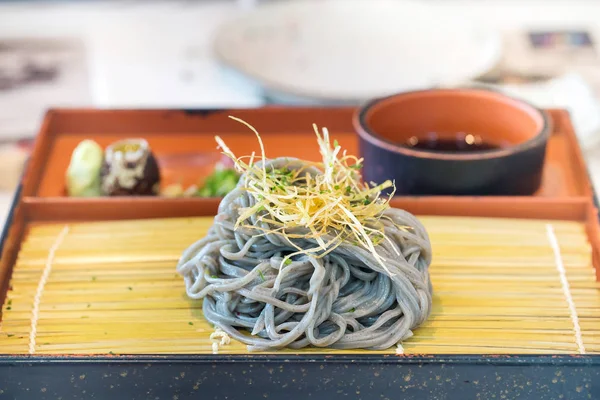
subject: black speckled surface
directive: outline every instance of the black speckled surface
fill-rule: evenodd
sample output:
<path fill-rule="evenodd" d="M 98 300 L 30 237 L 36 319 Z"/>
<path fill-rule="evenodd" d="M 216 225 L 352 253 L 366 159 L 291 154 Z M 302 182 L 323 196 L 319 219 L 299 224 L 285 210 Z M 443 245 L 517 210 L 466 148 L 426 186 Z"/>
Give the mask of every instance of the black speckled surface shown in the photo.
<path fill-rule="evenodd" d="M 600 356 L 494 356 L 490 357 L 470 356 L 286 356 L 282 355 L 222 356 L 127 356 L 97 357 L 0 357 L 0 398 L 15 399 L 168 399 L 177 400 L 194 398 L 209 399 L 348 399 L 539 399 L 600 399 Z"/>

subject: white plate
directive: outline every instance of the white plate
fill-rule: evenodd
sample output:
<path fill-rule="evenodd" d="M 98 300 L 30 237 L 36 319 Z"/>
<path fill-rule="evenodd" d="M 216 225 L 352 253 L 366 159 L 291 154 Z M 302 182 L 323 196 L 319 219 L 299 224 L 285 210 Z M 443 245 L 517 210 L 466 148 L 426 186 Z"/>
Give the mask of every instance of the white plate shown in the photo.
<path fill-rule="evenodd" d="M 306 98 L 341 101 L 362 100 L 401 91 L 467 81 L 489 70 L 498 60 L 501 50 L 501 42 L 499 33 L 477 27 L 465 20 L 448 17 L 435 12 L 432 6 L 401 0 L 303 0 L 266 4 L 240 17 L 231 20 L 220 27 L 215 38 L 215 52 L 220 60 L 248 77 L 258 81 L 268 90 Z"/>

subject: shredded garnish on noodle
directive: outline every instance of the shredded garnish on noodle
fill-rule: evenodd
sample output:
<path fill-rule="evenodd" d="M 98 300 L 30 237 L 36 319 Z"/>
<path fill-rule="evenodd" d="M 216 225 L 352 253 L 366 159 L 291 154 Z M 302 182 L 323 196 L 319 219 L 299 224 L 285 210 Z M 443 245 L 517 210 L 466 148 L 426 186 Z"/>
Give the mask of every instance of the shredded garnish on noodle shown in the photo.
<path fill-rule="evenodd" d="M 237 117 L 229 117 L 247 126 L 257 137 L 261 150 L 260 163 L 256 162 L 254 153 L 249 157 L 236 157 L 220 137 L 214 137 L 223 153 L 232 159 L 236 170 L 245 176 L 244 188 L 253 196 L 256 202 L 253 206 L 240 210 L 240 214 L 235 227 L 246 226 L 249 217 L 260 212 L 262 220 L 277 228 L 264 234 L 276 233 L 291 239 L 300 237 L 314 239 L 319 244 L 319 248 L 309 249 L 298 248 L 298 252 L 285 256 L 282 266 L 290 262 L 292 256 L 302 254 L 311 254 L 315 256 L 322 256 L 332 251 L 344 241 L 360 246 L 368 250 L 383 267 L 387 270 L 382 258 L 376 251 L 376 246 L 384 240 L 389 240 L 384 233 L 383 225 L 380 220 L 384 210 L 390 207 L 389 202 L 395 191 L 394 183 L 388 180 L 379 185 L 362 183 L 360 172 L 363 160 L 346 153 L 335 140 L 332 146 L 328 130 L 324 127 L 321 134 L 317 126 L 313 124 L 323 162 L 305 164 L 317 168 L 323 173 L 315 175 L 307 172 L 306 167 L 299 169 L 266 167 L 266 156 L 262 140 L 257 130 L 246 122 Z M 310 232 L 301 235 L 290 233 L 295 228 L 304 228 Z M 381 197 L 381 190 L 393 188 L 389 196 Z"/>

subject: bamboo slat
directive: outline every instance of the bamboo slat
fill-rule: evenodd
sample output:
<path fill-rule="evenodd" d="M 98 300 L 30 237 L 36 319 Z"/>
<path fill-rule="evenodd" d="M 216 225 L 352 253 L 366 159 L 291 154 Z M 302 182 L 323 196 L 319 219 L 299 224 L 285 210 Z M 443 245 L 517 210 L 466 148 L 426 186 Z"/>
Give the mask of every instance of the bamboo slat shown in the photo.
<path fill-rule="evenodd" d="M 215 329 L 203 319 L 200 302 L 186 298 L 182 278 L 175 273 L 175 266 L 180 255 L 186 247 L 203 236 L 212 223 L 211 217 L 84 223 L 62 224 L 40 224 L 30 227 L 18 256 L 6 302 L 3 306 L 0 330 L 0 354 L 75 354 L 212 353 L 211 334 Z M 420 218 L 429 232 L 435 258 L 430 270 L 434 288 L 434 303 L 431 316 L 402 347 L 405 354 L 567 354 L 600 352 L 600 290 L 591 261 L 591 250 L 583 225 L 578 222 L 425 216 Z M 243 344 L 233 341 L 219 349 L 219 353 L 242 354 L 248 352 Z M 396 353 L 395 348 L 384 351 L 334 351 L 326 349 L 305 349 L 305 353 Z M 549 238 L 549 224 L 558 244 L 554 249 Z M 561 262 L 568 287 L 563 284 L 557 262 Z M 580 328 L 582 347 L 577 344 L 576 324 Z M 40 281 L 49 270 L 47 277 L 40 293 Z M 574 308 L 569 306 L 566 294 L 572 298 Z M 32 316 L 37 309 L 37 320 Z"/>

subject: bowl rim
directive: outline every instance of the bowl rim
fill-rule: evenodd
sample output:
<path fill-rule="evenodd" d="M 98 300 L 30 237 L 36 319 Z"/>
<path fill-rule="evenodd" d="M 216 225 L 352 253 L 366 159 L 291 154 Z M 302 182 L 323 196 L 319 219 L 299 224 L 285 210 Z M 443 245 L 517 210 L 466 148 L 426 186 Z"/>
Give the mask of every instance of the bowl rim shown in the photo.
<path fill-rule="evenodd" d="M 359 137 L 377 147 L 399 154 L 416 158 L 459 161 L 497 159 L 523 152 L 547 142 L 552 128 L 552 121 L 548 113 L 526 101 L 492 90 L 476 88 L 434 88 L 420 90 L 408 91 L 370 100 L 362 106 L 358 107 L 353 116 L 353 122 L 354 128 Z M 542 120 L 542 126 L 534 136 L 523 142 L 503 148 L 490 150 L 483 150 L 466 153 L 456 153 L 416 149 L 400 145 L 383 137 L 371 129 L 366 121 L 366 115 L 372 108 L 380 103 L 391 99 L 410 95 L 431 93 L 433 92 L 444 93 L 481 94 L 512 102 L 539 115 Z"/>

